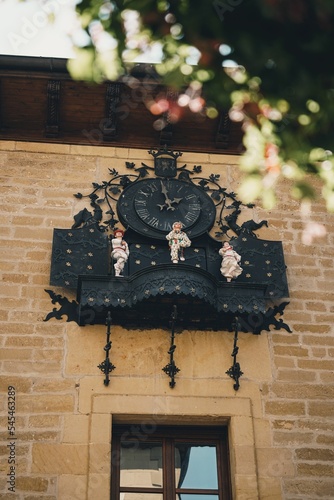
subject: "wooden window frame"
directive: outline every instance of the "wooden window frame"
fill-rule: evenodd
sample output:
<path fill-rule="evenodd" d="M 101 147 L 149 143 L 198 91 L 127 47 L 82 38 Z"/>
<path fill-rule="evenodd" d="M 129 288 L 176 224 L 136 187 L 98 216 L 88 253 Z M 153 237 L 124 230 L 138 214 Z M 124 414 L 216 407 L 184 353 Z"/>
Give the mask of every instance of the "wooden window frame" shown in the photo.
<path fill-rule="evenodd" d="M 146 435 L 140 431 L 138 425 L 113 425 L 112 451 L 111 500 L 119 500 L 121 492 L 136 493 L 153 493 L 162 495 L 163 500 L 175 500 L 186 494 L 205 494 L 213 498 L 217 497 L 221 500 L 231 500 L 231 488 L 227 426 L 182 426 L 178 425 L 172 426 L 160 426 L 152 427 Z M 125 441 L 144 442 L 161 442 L 163 455 L 163 488 L 124 487 L 120 487 L 120 444 L 123 436 Z M 189 443 L 196 445 L 215 445 L 217 452 L 218 489 L 214 489 L 177 488 L 175 482 L 174 444 L 178 442 Z"/>

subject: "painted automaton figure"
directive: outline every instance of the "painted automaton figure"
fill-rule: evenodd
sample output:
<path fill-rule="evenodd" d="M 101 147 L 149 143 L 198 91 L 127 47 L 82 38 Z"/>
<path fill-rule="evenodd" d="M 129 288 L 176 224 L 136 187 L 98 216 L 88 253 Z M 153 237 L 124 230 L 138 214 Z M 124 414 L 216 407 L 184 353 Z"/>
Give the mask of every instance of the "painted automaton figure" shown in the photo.
<path fill-rule="evenodd" d="M 171 256 L 172 263 L 178 263 L 178 260 L 185 261 L 184 252 L 184 248 L 191 246 L 191 241 L 188 237 L 185 232 L 182 231 L 183 224 L 177 221 L 172 224 L 172 230 L 166 237 L 169 243 L 170 252 Z"/>
<path fill-rule="evenodd" d="M 129 250 L 127 242 L 123 239 L 124 231 L 120 229 L 116 229 L 114 232 L 114 237 L 111 241 L 112 247 L 111 256 L 116 262 L 114 263 L 115 275 L 117 277 L 122 276 L 122 274 L 125 264 L 128 259 L 129 255 Z"/>
<path fill-rule="evenodd" d="M 222 247 L 219 251 L 219 255 L 222 257 L 222 261 L 220 271 L 223 276 L 225 277 L 229 283 L 233 278 L 237 278 L 242 272 L 243 270 L 239 264 L 241 260 L 241 256 L 233 249 L 229 242 L 225 241 Z"/>

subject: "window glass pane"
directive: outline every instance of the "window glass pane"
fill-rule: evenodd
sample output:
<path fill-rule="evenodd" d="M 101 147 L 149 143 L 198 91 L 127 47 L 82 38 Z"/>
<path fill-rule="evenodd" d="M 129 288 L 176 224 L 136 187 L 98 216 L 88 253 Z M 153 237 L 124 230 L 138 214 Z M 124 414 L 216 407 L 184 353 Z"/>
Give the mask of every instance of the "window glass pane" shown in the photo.
<path fill-rule="evenodd" d="M 153 494 L 147 493 L 120 493 L 120 495 L 119 499 L 122 500 L 163 500 L 163 496 L 162 494 L 152 493 Z"/>
<path fill-rule="evenodd" d="M 148 442 L 142 443 L 138 441 L 121 441 L 120 471 L 120 483 L 121 487 L 129 486 L 130 487 L 162 487 L 162 447 L 161 443 L 150 443 Z M 142 498 L 143 497 L 129 497 L 131 500 Z M 128 497 L 123 497 L 126 500 Z"/>
<path fill-rule="evenodd" d="M 177 488 L 189 488 L 218 489 L 216 450 L 215 445 L 200 446 L 187 443 L 175 443 L 175 478 Z M 191 497 L 184 496 L 185 500 L 189 500 Z"/>
<path fill-rule="evenodd" d="M 219 498 L 217 495 L 199 494 L 198 495 L 194 494 L 178 494 L 180 495 L 176 495 L 176 500 L 219 500 Z"/>

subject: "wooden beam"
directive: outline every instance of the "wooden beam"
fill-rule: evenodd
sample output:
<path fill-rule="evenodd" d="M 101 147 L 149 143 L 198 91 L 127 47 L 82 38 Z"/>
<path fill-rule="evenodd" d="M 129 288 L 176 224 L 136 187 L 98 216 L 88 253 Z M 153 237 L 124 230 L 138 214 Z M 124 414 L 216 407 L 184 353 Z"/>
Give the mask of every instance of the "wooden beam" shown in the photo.
<path fill-rule="evenodd" d="M 160 135 L 160 145 L 172 146 L 173 138 L 173 125 L 170 119 L 170 112 L 169 110 L 162 114 L 162 120 L 166 123 L 165 127 L 161 130 Z M 176 102 L 179 96 L 178 91 L 169 87 L 166 91 L 166 100 L 170 103 Z"/>
<path fill-rule="evenodd" d="M 107 83 L 106 93 L 105 98 L 105 116 L 103 121 L 102 128 L 103 140 L 108 142 L 116 139 L 117 133 L 117 107 L 120 101 L 121 87 L 121 83 Z"/>
<path fill-rule="evenodd" d="M 220 115 L 218 127 L 215 140 L 216 147 L 219 149 L 226 149 L 229 147 L 231 122 L 229 117 L 228 112 L 222 112 Z"/>
<path fill-rule="evenodd" d="M 47 116 L 45 132 L 45 136 L 50 138 L 54 138 L 58 137 L 59 133 L 59 116 L 60 94 L 61 84 L 60 80 L 48 80 L 47 85 Z"/>

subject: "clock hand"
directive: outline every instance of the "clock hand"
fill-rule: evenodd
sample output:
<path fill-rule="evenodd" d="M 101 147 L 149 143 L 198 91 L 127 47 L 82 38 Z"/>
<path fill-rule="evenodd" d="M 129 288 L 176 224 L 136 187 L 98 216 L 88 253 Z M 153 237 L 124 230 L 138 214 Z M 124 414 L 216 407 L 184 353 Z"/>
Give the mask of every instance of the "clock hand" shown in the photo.
<path fill-rule="evenodd" d="M 167 189 L 165 185 L 162 180 L 160 180 L 161 186 L 161 191 L 164 195 L 165 199 L 165 204 L 166 202 L 169 206 L 171 202 L 171 200 L 169 198 Z"/>
<path fill-rule="evenodd" d="M 164 204 L 158 204 L 157 205 L 160 209 L 161 212 L 166 206 L 168 210 L 168 205 Z M 174 211 L 174 208 L 173 207 L 169 207 L 172 208 Z"/>
<path fill-rule="evenodd" d="M 163 210 L 166 206 L 168 211 L 170 208 L 171 210 L 175 210 L 174 206 L 173 208 L 172 205 L 172 200 L 169 198 L 167 189 L 165 185 L 162 180 L 160 180 L 161 186 L 161 191 L 164 195 L 165 199 L 165 204 L 163 205 L 158 205 L 160 208 L 160 210 Z"/>
<path fill-rule="evenodd" d="M 165 185 L 162 180 L 160 180 L 161 186 L 161 191 L 164 195 L 165 199 L 165 203 L 162 205 L 158 204 L 158 206 L 162 211 L 166 206 L 168 211 L 169 210 L 175 211 L 175 207 L 172 206 L 173 203 L 177 203 L 177 204 L 181 202 L 183 198 L 175 198 L 172 200 L 169 198 L 167 189 Z"/>
<path fill-rule="evenodd" d="M 171 204 L 174 203 L 179 204 L 182 200 L 184 198 L 175 198 L 172 200 L 170 200 Z M 170 206 L 169 207 L 168 205 L 167 210 L 175 210 L 176 207 Z"/>

